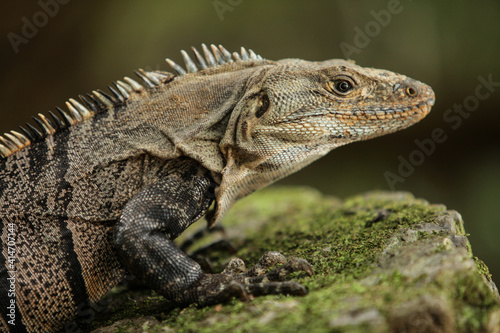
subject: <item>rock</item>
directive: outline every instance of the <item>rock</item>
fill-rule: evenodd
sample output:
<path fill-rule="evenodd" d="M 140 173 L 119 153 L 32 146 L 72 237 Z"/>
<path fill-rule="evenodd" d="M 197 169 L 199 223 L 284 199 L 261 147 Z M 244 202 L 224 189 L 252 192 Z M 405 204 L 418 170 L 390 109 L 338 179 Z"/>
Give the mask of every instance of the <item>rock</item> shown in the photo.
<path fill-rule="evenodd" d="M 245 303 L 238 301 L 200 309 L 190 307 L 182 310 L 165 307 L 163 298 L 155 295 L 124 305 L 123 298 L 127 291 L 108 295 L 108 301 L 112 312 L 97 318 L 92 327 L 102 333 L 125 322 L 127 329 L 150 332 L 191 331 L 216 332 L 233 331 L 272 332 L 307 331 L 364 332 L 500 332 L 500 296 L 484 263 L 473 256 L 460 214 L 441 205 L 432 205 L 407 193 L 395 192 L 371 192 L 341 201 L 308 188 L 286 187 L 273 187 L 250 196 L 237 204 L 225 219 L 226 236 L 239 251 L 236 255 L 244 260 L 248 268 L 254 264 L 264 251 L 277 250 L 289 257 L 300 257 L 308 260 L 316 272 L 311 278 L 298 274 L 292 278 L 308 287 L 309 293 L 306 297 L 267 296 Z M 208 258 L 217 271 L 221 271 L 231 256 L 217 252 Z M 113 308 L 115 298 L 120 305 Z"/>

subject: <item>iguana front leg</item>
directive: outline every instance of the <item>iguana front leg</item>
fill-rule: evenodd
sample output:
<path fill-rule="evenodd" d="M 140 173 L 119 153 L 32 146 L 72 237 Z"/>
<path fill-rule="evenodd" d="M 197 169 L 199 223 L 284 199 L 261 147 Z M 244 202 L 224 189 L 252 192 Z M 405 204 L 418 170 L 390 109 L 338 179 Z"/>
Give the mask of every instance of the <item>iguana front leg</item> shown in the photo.
<path fill-rule="evenodd" d="M 276 253 L 267 253 L 254 268 L 245 271 L 243 262 L 238 259 L 233 259 L 222 274 L 204 274 L 198 263 L 192 260 L 174 244 L 173 240 L 189 226 L 205 214 L 214 198 L 214 190 L 217 185 L 213 180 L 208 171 L 191 160 L 184 160 L 182 167 L 177 166 L 174 171 L 167 171 L 162 180 L 143 189 L 127 203 L 115 228 L 114 241 L 120 256 L 127 269 L 141 281 L 174 303 L 180 305 L 195 303 L 199 305 L 211 304 L 226 301 L 232 297 L 247 298 L 248 294 L 258 295 L 284 293 L 302 295 L 306 293 L 304 286 L 294 282 L 271 282 L 281 280 L 292 272 L 303 270 L 312 274 L 312 270 L 306 261 L 298 259 L 291 260 L 266 274 L 266 269 L 275 264 L 285 262 L 284 257 Z"/>

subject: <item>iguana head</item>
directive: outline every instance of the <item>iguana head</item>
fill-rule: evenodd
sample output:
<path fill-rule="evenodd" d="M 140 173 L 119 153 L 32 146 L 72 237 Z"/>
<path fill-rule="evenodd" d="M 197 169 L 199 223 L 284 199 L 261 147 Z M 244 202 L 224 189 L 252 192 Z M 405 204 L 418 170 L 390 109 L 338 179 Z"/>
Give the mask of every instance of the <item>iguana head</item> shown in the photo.
<path fill-rule="evenodd" d="M 432 89 L 423 83 L 389 71 L 360 67 L 351 62 L 342 60 L 330 60 L 322 62 L 311 62 L 295 59 L 285 59 L 262 67 L 249 81 L 246 92 L 234 109 L 227 131 L 221 143 L 221 149 L 227 160 L 221 184 L 217 191 L 217 207 L 213 221 L 217 220 L 235 200 L 298 170 L 337 147 L 356 141 L 364 140 L 401 130 L 419 121 L 428 114 L 435 98 Z"/>

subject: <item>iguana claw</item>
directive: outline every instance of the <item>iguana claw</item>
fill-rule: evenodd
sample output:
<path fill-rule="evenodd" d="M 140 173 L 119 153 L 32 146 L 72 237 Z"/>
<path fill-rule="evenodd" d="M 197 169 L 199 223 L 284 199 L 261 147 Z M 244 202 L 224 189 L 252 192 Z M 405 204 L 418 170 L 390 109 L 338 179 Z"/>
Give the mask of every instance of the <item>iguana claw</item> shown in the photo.
<path fill-rule="evenodd" d="M 248 270 L 246 270 L 244 262 L 239 258 L 235 258 L 230 261 L 222 273 L 218 274 L 205 274 L 194 284 L 183 293 L 183 297 L 177 301 L 182 304 L 191 303 L 195 303 L 200 306 L 226 302 L 236 297 L 241 300 L 248 300 L 253 296 L 258 296 L 276 294 L 280 294 L 302 296 L 307 294 L 307 290 L 304 286 L 297 282 L 289 281 L 282 281 L 293 272 L 303 272 L 310 276 L 314 273 L 310 264 L 305 259 L 293 258 L 287 260 L 280 252 L 271 251 L 264 254 L 260 259 L 257 264 Z M 268 271 L 268 270 L 278 264 L 282 265 Z"/>

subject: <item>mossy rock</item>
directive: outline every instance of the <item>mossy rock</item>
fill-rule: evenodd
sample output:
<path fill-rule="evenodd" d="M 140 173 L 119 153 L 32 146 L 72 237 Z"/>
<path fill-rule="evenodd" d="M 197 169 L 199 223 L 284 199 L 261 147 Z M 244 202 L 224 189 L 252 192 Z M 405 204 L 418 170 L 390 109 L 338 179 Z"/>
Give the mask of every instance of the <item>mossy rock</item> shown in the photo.
<path fill-rule="evenodd" d="M 88 327 L 96 332 L 289 332 L 296 331 L 319 332 L 500 332 L 500 297 L 484 263 L 473 257 L 460 214 L 441 205 L 432 205 L 407 193 L 373 192 L 348 198 L 344 201 L 321 194 L 309 188 L 289 187 L 271 187 L 240 201 L 225 219 L 226 239 L 230 240 L 238 250 L 235 256 L 243 258 L 249 268 L 256 263 L 264 251 L 279 251 L 286 256 L 305 258 L 313 267 L 316 273 L 311 277 L 295 273 L 291 278 L 308 287 L 309 295 L 302 297 L 272 296 L 260 297 L 248 302 L 235 300 L 230 303 L 202 308 L 171 309 L 162 297 L 148 291 L 132 291 L 122 287 L 114 290 L 105 299 L 106 307 Z M 221 270 L 230 256 L 222 252 L 209 255 L 216 270 Z"/>

